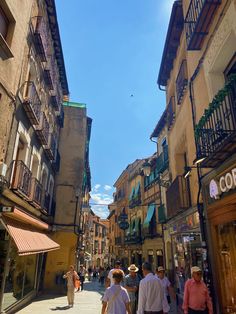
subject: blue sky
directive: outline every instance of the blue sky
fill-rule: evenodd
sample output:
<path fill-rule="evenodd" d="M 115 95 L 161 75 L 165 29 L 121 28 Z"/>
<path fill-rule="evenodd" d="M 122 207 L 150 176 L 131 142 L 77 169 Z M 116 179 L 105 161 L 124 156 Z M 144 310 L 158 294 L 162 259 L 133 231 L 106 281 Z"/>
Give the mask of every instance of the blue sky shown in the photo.
<path fill-rule="evenodd" d="M 104 218 L 107 214 L 107 207 L 101 204 L 108 204 L 112 201 L 113 185 L 120 174 L 128 165 L 138 158 L 144 158 L 154 153 L 156 148 L 154 143 L 150 142 L 149 137 L 162 113 L 165 106 L 165 94 L 159 90 L 156 83 L 173 0 L 56 0 L 58 18 L 70 93 L 70 100 L 87 104 L 87 113 L 93 120 L 92 133 L 90 147 L 90 159 L 92 182 L 91 203 L 100 204 L 99 206 L 92 206 L 95 212 Z"/>

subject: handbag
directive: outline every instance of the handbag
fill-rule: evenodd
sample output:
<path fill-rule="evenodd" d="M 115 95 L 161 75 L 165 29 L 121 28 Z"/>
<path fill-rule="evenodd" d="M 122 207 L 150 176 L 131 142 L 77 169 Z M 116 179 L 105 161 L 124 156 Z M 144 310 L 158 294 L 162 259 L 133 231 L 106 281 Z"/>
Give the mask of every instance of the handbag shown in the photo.
<path fill-rule="evenodd" d="M 77 273 L 76 275 L 74 272 L 73 279 L 74 288 L 78 290 L 80 289 L 80 280 L 76 278 Z"/>

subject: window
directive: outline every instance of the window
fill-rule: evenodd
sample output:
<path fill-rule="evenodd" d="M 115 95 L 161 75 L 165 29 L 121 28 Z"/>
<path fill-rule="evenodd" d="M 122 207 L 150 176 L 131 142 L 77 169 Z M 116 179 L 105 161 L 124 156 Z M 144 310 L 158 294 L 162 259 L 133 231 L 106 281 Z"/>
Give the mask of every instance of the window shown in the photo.
<path fill-rule="evenodd" d="M 6 40 L 9 26 L 9 20 L 1 7 L 0 8 L 0 33 L 5 40 Z"/>
<path fill-rule="evenodd" d="M 0 58 L 5 59 L 13 57 L 13 55 L 10 49 L 10 47 L 12 40 L 14 29 L 15 24 L 15 20 L 5 1 L 6 0 L 1 0 L 0 11 Z"/>

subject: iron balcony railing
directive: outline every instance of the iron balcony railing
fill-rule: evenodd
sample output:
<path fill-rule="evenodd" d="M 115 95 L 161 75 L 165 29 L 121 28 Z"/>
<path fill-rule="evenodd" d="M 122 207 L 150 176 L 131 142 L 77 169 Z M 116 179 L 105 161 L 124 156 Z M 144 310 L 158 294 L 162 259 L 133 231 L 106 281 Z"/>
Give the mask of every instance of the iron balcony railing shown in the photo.
<path fill-rule="evenodd" d="M 30 199 L 35 205 L 40 207 L 41 206 L 42 196 L 42 186 L 38 180 L 34 177 L 31 180 L 31 186 Z"/>
<path fill-rule="evenodd" d="M 51 197 L 49 193 L 46 191 L 44 191 L 42 201 L 42 206 L 44 210 L 48 213 L 50 213 L 50 201 Z"/>
<path fill-rule="evenodd" d="M 50 160 L 55 160 L 56 154 L 56 140 L 54 136 L 50 132 L 48 144 L 49 145 L 45 146 L 45 152 L 47 156 Z"/>
<path fill-rule="evenodd" d="M 33 81 L 27 81 L 26 83 L 25 81 L 26 87 L 26 96 L 24 97 L 23 106 L 27 116 L 30 121 L 32 125 L 39 125 L 40 121 L 41 107 L 41 102 L 38 95 L 35 85 Z"/>
<path fill-rule="evenodd" d="M 39 140 L 42 145 L 46 145 L 48 144 L 49 134 L 49 124 L 46 117 L 44 112 L 42 112 L 41 114 L 40 121 L 40 125 L 35 127 L 35 131 Z"/>
<path fill-rule="evenodd" d="M 186 38 L 187 44 L 187 50 L 200 50 L 203 44 L 204 39 L 208 32 L 213 19 L 213 17 L 217 8 L 220 4 L 222 0 L 191 0 L 186 16 L 185 21 Z"/>
<path fill-rule="evenodd" d="M 60 107 L 59 108 L 59 103 L 57 95 L 55 94 L 56 95 L 52 95 L 50 98 L 50 102 L 55 111 L 59 111 Z"/>
<path fill-rule="evenodd" d="M 168 145 L 164 145 L 166 146 L 163 146 L 163 152 L 158 156 L 156 164 L 156 167 L 158 175 L 163 172 L 168 168 L 169 162 L 168 149 Z"/>
<path fill-rule="evenodd" d="M 167 108 L 167 122 L 168 130 L 170 130 L 174 122 L 175 118 L 175 98 L 176 97 L 172 96 L 169 101 Z"/>
<path fill-rule="evenodd" d="M 186 60 L 183 60 L 180 67 L 178 75 L 176 81 L 176 89 L 177 103 L 178 105 L 181 104 L 182 100 L 186 90 L 188 82 L 187 69 L 187 64 Z"/>
<path fill-rule="evenodd" d="M 195 128 L 195 138 L 197 146 L 197 158 L 205 158 L 200 165 L 204 166 L 215 167 L 232 154 L 235 149 L 236 135 L 236 73 L 230 76 L 224 88 L 220 90 L 209 105 L 208 109 L 206 109 L 204 114 L 199 121 Z"/>
<path fill-rule="evenodd" d="M 22 160 L 15 160 L 12 165 L 13 173 L 11 188 L 17 193 L 24 197 L 29 198 L 30 196 L 31 180 L 32 174 L 28 167 L 26 166 Z"/>
<path fill-rule="evenodd" d="M 60 159 L 60 154 L 58 150 L 56 152 L 56 156 L 53 162 L 52 163 L 52 167 L 55 173 L 58 173 L 60 169 L 60 161 L 61 157 Z"/>
<path fill-rule="evenodd" d="M 47 42 L 48 32 L 45 19 L 41 16 L 36 16 L 38 17 L 33 17 L 31 21 L 31 25 L 33 34 L 33 38 L 35 49 L 37 53 L 37 54 L 40 58 L 41 62 L 46 62 L 47 60 Z"/>
<path fill-rule="evenodd" d="M 183 177 L 178 175 L 167 190 L 166 192 L 167 208 L 167 213 L 168 219 L 169 219 L 185 209 L 189 208 L 190 204 L 189 193 L 188 184 L 187 180 Z"/>

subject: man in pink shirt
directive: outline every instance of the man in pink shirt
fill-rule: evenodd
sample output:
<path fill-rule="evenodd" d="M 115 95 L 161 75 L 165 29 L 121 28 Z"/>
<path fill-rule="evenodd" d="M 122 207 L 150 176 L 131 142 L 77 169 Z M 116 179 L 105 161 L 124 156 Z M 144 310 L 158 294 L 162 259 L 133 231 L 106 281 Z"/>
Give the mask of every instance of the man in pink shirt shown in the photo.
<path fill-rule="evenodd" d="M 187 280 L 185 284 L 184 293 L 184 299 L 182 309 L 183 307 L 184 313 L 185 314 L 213 314 L 213 308 L 212 303 L 207 286 L 206 285 L 202 280 L 202 273 L 200 268 L 196 266 L 195 266 L 191 268 L 191 270 L 192 278 Z"/>

